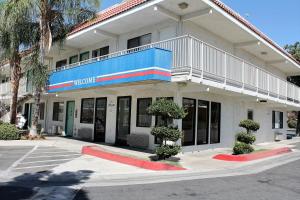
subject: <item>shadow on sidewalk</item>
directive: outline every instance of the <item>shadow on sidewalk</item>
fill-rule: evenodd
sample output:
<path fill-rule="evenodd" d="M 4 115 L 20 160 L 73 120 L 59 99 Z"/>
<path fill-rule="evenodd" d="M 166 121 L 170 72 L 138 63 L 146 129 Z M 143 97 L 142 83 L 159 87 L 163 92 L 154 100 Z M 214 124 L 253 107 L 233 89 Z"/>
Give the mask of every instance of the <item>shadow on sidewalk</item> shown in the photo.
<path fill-rule="evenodd" d="M 8 182 L 1 183 L 0 188 L 0 199 L 11 200 L 20 200 L 29 199 L 37 193 L 39 189 L 45 187 L 62 186 L 66 187 L 75 186 L 88 180 L 93 172 L 89 170 L 80 170 L 76 172 L 68 172 L 68 171 L 58 174 L 54 174 L 50 171 L 46 171 L 42 173 L 25 173 L 16 177 L 12 180 Z"/>

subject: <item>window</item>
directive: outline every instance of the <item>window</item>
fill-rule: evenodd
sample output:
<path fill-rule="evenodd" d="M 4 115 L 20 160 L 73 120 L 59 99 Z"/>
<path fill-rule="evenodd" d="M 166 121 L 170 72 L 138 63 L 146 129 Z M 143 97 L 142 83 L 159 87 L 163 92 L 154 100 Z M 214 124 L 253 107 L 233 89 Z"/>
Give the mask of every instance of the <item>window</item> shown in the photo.
<path fill-rule="evenodd" d="M 39 118 L 40 120 L 44 120 L 45 107 L 45 103 L 40 103 L 39 107 L 40 109 L 39 108 L 40 113 L 39 114 Z"/>
<path fill-rule="evenodd" d="M 93 50 L 92 55 L 93 58 L 103 56 L 109 54 L 109 46 L 105 46 L 107 47 L 103 47 L 99 49 Z"/>
<path fill-rule="evenodd" d="M 182 125 L 183 137 L 182 144 L 185 146 L 190 145 L 194 145 L 195 143 L 195 126 L 196 108 L 196 100 L 194 99 L 183 98 L 183 107 L 187 112 L 188 113 L 186 117 L 183 119 L 182 120 Z"/>
<path fill-rule="evenodd" d="M 210 133 L 210 142 L 211 144 L 220 143 L 220 129 L 221 111 L 221 103 L 211 102 L 211 116 Z"/>
<path fill-rule="evenodd" d="M 56 63 L 56 69 L 62 68 L 63 67 L 67 65 L 67 59 L 63 59 L 65 60 L 61 60 L 57 62 Z"/>
<path fill-rule="evenodd" d="M 127 49 L 129 49 L 145 45 L 151 43 L 151 33 L 144 35 L 134 38 L 128 40 L 127 45 Z"/>
<path fill-rule="evenodd" d="M 80 123 L 84 123 L 91 124 L 93 123 L 94 113 L 94 99 L 92 98 L 88 98 L 86 99 L 82 99 L 81 106 L 81 114 Z"/>
<path fill-rule="evenodd" d="M 275 129 L 282 129 L 283 127 L 283 112 L 277 111 L 273 111 L 272 114 L 272 128 Z"/>
<path fill-rule="evenodd" d="M 80 56 L 80 61 L 84 61 L 89 59 L 89 52 L 83 52 L 85 53 L 81 53 Z"/>
<path fill-rule="evenodd" d="M 247 115 L 247 119 L 252 120 L 254 119 L 253 114 L 253 110 L 249 109 L 248 108 Z"/>
<path fill-rule="evenodd" d="M 198 100 L 198 112 L 197 135 L 197 145 L 208 144 L 209 126 L 209 103 L 208 101 Z"/>
<path fill-rule="evenodd" d="M 137 111 L 136 126 L 139 127 L 151 127 L 152 116 L 148 114 L 147 109 L 152 103 L 152 98 L 140 98 L 138 99 L 137 100 Z"/>
<path fill-rule="evenodd" d="M 54 102 L 53 105 L 53 121 L 63 121 L 64 104 L 64 102 Z"/>
<path fill-rule="evenodd" d="M 71 56 L 69 59 L 69 64 L 73 64 L 78 62 L 78 55 L 73 55 L 75 56 Z"/>

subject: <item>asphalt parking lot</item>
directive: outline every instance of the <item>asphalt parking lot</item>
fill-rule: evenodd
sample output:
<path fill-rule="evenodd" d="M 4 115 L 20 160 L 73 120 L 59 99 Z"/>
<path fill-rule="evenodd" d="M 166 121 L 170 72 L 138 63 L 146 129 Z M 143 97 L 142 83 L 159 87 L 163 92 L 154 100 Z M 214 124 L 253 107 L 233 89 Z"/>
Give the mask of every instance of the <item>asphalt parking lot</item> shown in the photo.
<path fill-rule="evenodd" d="M 0 147 L 0 171 L 6 171 L 24 173 L 39 173 L 43 172 L 48 171 L 57 166 L 72 160 L 80 156 L 81 154 L 77 152 L 73 152 L 68 150 L 56 147 L 50 146 L 33 146 L 13 147 Z"/>

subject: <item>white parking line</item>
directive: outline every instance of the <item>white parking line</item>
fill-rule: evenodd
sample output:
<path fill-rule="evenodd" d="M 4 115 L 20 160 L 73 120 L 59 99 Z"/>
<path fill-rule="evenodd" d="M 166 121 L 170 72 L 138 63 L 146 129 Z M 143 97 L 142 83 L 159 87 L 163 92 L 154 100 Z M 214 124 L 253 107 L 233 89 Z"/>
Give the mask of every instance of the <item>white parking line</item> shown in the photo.
<path fill-rule="evenodd" d="M 73 152 L 69 152 L 63 151 L 57 152 L 51 151 L 53 152 L 44 152 L 32 153 L 31 155 L 37 154 L 41 154 L 48 153 L 46 154 L 59 153 L 57 154 L 66 153 L 75 153 Z"/>
<path fill-rule="evenodd" d="M 38 163 L 47 162 L 63 161 L 71 160 L 74 158 L 70 159 L 63 159 L 49 160 L 38 161 L 26 162 L 19 163 L 19 165 L 24 164 Z"/>
<path fill-rule="evenodd" d="M 82 155 L 77 153 L 75 154 L 62 155 L 58 155 L 44 156 L 31 156 L 26 158 L 40 158 L 55 157 L 60 157 L 73 156 L 77 156 Z"/>
<path fill-rule="evenodd" d="M 57 166 L 60 164 L 53 164 L 51 165 L 43 165 L 37 166 L 23 167 L 14 168 L 14 170 L 27 169 L 35 168 L 50 167 Z"/>

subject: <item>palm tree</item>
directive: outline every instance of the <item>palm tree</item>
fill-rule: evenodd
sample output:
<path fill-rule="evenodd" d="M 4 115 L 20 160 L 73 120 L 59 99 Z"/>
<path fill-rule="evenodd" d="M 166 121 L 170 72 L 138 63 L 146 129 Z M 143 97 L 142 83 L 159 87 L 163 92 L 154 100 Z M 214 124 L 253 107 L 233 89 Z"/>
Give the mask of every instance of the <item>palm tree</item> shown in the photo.
<path fill-rule="evenodd" d="M 59 42 L 61 45 L 67 34 L 72 28 L 73 26 L 77 24 L 93 18 L 99 8 L 100 4 L 100 0 L 30 0 L 26 0 L 31 2 L 33 10 L 34 18 L 36 18 L 39 24 L 40 39 L 39 44 L 39 55 L 38 62 L 36 70 L 36 74 L 41 76 L 38 79 L 37 83 L 33 83 L 34 87 L 35 87 L 34 96 L 35 101 L 34 105 L 34 109 L 32 126 L 29 134 L 33 136 L 37 134 L 37 130 L 39 110 L 40 101 L 42 92 L 45 88 L 47 80 L 47 67 L 45 63 L 45 54 L 49 51 L 51 47 L 53 42 Z"/>
<path fill-rule="evenodd" d="M 29 12 L 29 5 L 19 0 L 8 0 L 0 2 L 0 37 L 1 59 L 7 60 L 10 66 L 11 70 L 12 99 L 10 113 L 10 123 L 15 124 L 16 122 L 16 115 L 18 96 L 19 84 L 22 73 L 21 63 L 22 57 L 22 49 L 32 46 L 32 44 L 36 43 L 38 36 L 33 33 L 35 33 L 34 28 L 34 24 L 30 21 Z"/>

